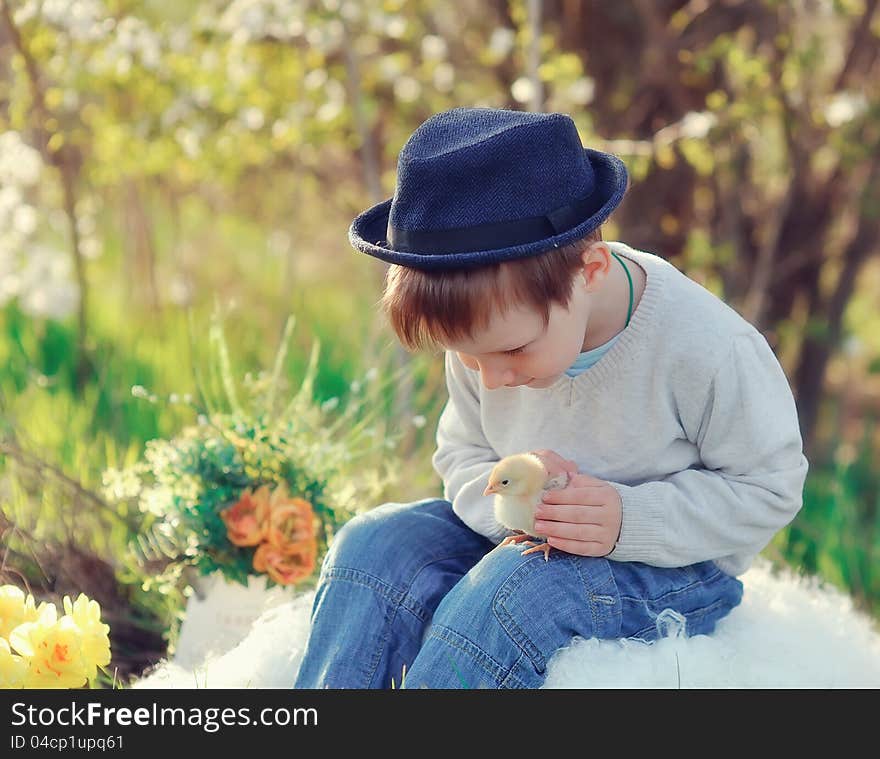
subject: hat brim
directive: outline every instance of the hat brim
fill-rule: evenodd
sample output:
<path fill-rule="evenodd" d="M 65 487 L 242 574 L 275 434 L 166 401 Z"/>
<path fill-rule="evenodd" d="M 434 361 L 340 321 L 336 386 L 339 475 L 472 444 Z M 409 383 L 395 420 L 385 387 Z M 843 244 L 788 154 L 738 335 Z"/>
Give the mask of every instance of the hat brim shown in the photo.
<path fill-rule="evenodd" d="M 586 235 L 605 221 L 622 200 L 627 188 L 628 174 L 625 165 L 617 156 L 585 147 L 584 152 L 594 171 L 597 187 L 610 188 L 606 193 L 597 195 L 593 212 L 578 225 L 560 234 L 525 244 L 498 249 L 441 254 L 397 251 L 390 247 L 387 240 L 387 225 L 393 198 L 388 199 L 364 211 L 353 220 L 348 232 L 349 241 L 355 249 L 384 261 L 414 268 L 430 270 L 457 269 L 522 258 L 568 244 Z"/>

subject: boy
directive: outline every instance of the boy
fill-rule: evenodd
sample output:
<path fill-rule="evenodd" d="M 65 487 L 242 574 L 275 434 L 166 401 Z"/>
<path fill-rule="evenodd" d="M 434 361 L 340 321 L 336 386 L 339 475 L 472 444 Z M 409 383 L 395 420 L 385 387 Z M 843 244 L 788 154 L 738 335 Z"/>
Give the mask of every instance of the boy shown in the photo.
<path fill-rule="evenodd" d="M 395 197 L 357 216 L 348 233 L 354 248 L 391 263 L 382 304 L 400 341 L 413 350 L 432 343 L 443 346 L 449 399 L 439 420 L 433 465 L 444 483 L 444 499 L 383 505 L 345 525 L 327 555 L 313 611 L 313 629 L 298 681 L 304 688 L 316 680 L 332 687 L 387 687 L 388 677 L 406 663 L 408 687 L 540 687 L 551 655 L 575 636 L 657 638 L 656 617 L 667 607 L 684 617 L 687 634 L 707 633 L 742 600 L 741 575 L 756 555 L 799 511 L 807 469 L 793 397 L 782 369 L 763 336 L 736 312 L 662 258 L 601 237 L 600 226 L 624 197 L 628 173 L 619 158 L 583 147 L 571 118 L 565 115 L 461 107 L 435 115 L 417 129 L 400 153 Z M 536 511 L 536 527 L 556 549 L 548 561 L 499 544 L 509 532 L 494 519 L 491 497 L 485 495 L 488 474 L 501 457 L 537 450 L 549 473 L 576 472 L 566 488 L 548 493 Z M 345 607 L 359 622 L 360 642 L 330 629 Z M 359 648 L 373 653 L 367 671 L 345 663 Z"/>

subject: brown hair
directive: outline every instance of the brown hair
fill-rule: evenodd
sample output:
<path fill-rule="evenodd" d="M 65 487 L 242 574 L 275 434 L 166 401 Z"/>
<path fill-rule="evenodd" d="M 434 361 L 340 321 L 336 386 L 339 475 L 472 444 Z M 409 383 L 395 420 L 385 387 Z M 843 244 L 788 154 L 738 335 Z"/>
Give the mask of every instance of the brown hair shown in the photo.
<path fill-rule="evenodd" d="M 530 307 L 541 314 L 545 327 L 549 321 L 550 307 L 554 301 L 567 308 L 570 299 L 575 274 L 583 268 L 582 254 L 588 244 L 602 240 L 601 228 L 597 228 L 587 236 L 565 246 L 534 256 L 463 270 L 433 272 L 391 264 L 386 273 L 384 290 L 380 304 L 394 331 L 405 348 L 412 352 L 427 348 L 440 353 L 442 345 L 466 337 L 473 340 L 475 331 L 486 329 L 495 310 L 502 314 L 514 306 Z"/>

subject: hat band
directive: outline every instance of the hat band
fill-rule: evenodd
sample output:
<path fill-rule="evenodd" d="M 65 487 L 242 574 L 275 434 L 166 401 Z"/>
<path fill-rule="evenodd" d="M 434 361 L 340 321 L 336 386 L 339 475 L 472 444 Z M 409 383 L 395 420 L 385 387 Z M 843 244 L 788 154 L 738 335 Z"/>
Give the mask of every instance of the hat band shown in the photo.
<path fill-rule="evenodd" d="M 601 207 L 605 199 L 594 193 L 585 198 L 559 207 L 545 214 L 521 219 L 451 229 L 422 231 L 405 230 L 388 224 L 386 238 L 391 248 L 397 251 L 434 254 L 459 253 L 506 248 L 540 241 L 566 232 L 590 217 Z"/>

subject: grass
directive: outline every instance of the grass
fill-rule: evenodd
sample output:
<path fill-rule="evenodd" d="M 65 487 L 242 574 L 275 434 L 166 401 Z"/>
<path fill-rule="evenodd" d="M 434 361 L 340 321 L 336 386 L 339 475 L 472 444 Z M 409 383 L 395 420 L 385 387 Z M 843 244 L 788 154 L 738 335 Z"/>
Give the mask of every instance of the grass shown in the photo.
<path fill-rule="evenodd" d="M 858 445 L 842 444 L 836 446 L 829 461 L 812 463 L 805 486 L 803 508 L 791 525 L 775 537 L 771 545 L 784 560 L 808 574 L 818 574 L 851 595 L 857 607 L 880 619 L 880 563 L 876 560 L 880 549 L 880 471 L 875 463 L 880 459 L 875 443 L 876 418 L 868 417 L 865 421 L 862 439 Z"/>

